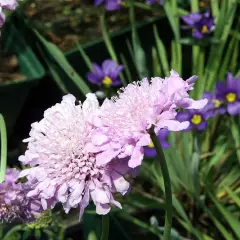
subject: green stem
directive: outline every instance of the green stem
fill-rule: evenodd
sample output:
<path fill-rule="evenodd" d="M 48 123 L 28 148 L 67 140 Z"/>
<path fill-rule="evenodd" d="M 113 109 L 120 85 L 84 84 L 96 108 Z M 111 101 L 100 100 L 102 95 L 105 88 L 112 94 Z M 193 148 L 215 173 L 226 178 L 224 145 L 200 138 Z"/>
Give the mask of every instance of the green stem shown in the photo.
<path fill-rule="evenodd" d="M 0 123 L 1 141 L 1 161 L 0 178 L 0 183 L 4 182 L 6 170 L 7 156 L 7 134 L 5 122 L 3 117 L 1 113 L 0 116 Z"/>
<path fill-rule="evenodd" d="M 102 218 L 102 231 L 101 240 L 108 240 L 109 234 L 109 216 L 107 215 L 103 215 Z"/>
<path fill-rule="evenodd" d="M 158 162 L 160 165 L 162 172 L 164 183 L 165 192 L 166 200 L 166 205 L 165 222 L 164 231 L 163 240 L 168 240 L 170 239 L 170 235 L 172 223 L 172 199 L 171 184 L 168 169 L 167 164 L 161 145 L 157 136 L 155 132 L 154 133 L 154 128 L 152 127 L 149 132 L 153 143 L 155 147 L 157 154 L 158 159 L 159 161 Z"/>

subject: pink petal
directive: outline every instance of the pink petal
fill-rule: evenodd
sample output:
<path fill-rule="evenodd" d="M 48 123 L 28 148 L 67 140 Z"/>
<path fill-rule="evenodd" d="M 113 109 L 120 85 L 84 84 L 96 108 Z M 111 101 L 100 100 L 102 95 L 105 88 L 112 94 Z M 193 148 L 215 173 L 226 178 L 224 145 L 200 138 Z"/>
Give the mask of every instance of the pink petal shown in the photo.
<path fill-rule="evenodd" d="M 99 165 L 105 164 L 109 162 L 113 159 L 119 154 L 121 150 L 115 150 L 111 148 L 109 148 L 109 149 L 101 153 L 96 156 L 96 163 Z"/>
<path fill-rule="evenodd" d="M 128 166 L 132 168 L 134 168 L 140 165 L 141 165 L 141 163 L 143 159 L 144 154 L 143 153 L 143 148 L 141 147 L 135 147 L 133 151 L 133 153 L 128 163 Z"/>
<path fill-rule="evenodd" d="M 108 212 L 109 214 L 109 212 L 111 208 L 108 204 L 103 204 L 97 203 L 96 206 L 96 213 L 102 215 L 106 215 Z"/>
<path fill-rule="evenodd" d="M 145 146 L 149 145 L 151 141 L 150 138 L 149 134 L 144 134 L 146 135 L 143 135 L 137 143 L 136 145 L 139 146 Z"/>
<path fill-rule="evenodd" d="M 108 137 L 102 133 L 101 132 L 97 132 L 92 136 L 92 140 L 93 144 L 97 145 L 101 145 L 107 142 L 108 141 Z"/>
<path fill-rule="evenodd" d="M 110 199 L 110 197 L 109 193 L 103 190 L 104 189 L 96 188 L 95 192 L 96 202 L 103 204 L 105 204 L 109 203 Z"/>

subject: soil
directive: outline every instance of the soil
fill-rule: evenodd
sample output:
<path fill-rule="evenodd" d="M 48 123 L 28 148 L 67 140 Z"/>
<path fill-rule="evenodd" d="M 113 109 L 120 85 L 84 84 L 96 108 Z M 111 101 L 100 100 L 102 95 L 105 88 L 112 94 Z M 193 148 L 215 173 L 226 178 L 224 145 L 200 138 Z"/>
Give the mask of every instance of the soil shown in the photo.
<path fill-rule="evenodd" d="M 16 56 L 6 56 L 5 54 L 1 53 L 0 54 L 0 83 L 5 83 L 9 81 L 20 81 L 25 79 L 25 77 L 23 74 L 19 73 L 19 67 L 18 60 Z"/>
<path fill-rule="evenodd" d="M 31 22 L 46 38 L 60 47 L 64 51 L 68 50 L 74 46 L 77 40 L 78 41 L 83 44 L 93 41 L 101 37 L 101 29 L 99 19 L 99 14 L 103 9 L 100 7 L 94 8 L 94 0 L 53 0 L 45 1 L 44 5 L 42 0 L 35 0 L 31 3 L 27 3 L 23 6 L 25 14 L 31 21 Z M 117 31 L 130 25 L 128 8 L 124 7 L 119 11 L 106 12 L 106 20 L 109 33 L 111 32 Z M 160 15 L 159 7 L 156 11 L 144 10 L 136 7 L 136 20 L 146 20 Z M 141 1 L 145 3 L 145 0 Z"/>

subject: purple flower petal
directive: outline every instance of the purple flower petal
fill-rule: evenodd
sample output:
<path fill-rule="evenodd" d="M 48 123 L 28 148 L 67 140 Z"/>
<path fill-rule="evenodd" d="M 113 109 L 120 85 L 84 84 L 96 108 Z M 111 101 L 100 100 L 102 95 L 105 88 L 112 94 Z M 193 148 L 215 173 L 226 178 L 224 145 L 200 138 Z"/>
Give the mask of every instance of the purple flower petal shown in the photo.
<path fill-rule="evenodd" d="M 229 103 L 227 106 L 227 110 L 230 115 L 236 115 L 240 113 L 240 102 L 237 101 L 233 103 Z"/>
<path fill-rule="evenodd" d="M 103 3 L 104 0 L 95 0 L 94 5 L 96 7 Z"/>
<path fill-rule="evenodd" d="M 154 148 L 144 147 L 144 155 L 150 158 L 157 156 L 156 155 L 156 149 Z"/>
<path fill-rule="evenodd" d="M 202 130 L 206 129 L 207 126 L 207 122 L 206 121 L 202 121 L 200 124 L 196 125 L 196 128 L 201 131 Z"/>

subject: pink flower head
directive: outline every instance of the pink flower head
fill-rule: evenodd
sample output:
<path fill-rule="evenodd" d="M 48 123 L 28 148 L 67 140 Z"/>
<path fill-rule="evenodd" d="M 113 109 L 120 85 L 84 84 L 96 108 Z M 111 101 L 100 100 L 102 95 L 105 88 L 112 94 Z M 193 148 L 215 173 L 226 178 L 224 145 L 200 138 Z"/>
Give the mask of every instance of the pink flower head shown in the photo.
<path fill-rule="evenodd" d="M 22 171 L 20 177 L 27 176 L 33 183 L 34 190 L 28 192 L 28 196 L 40 196 L 43 208 L 53 208 L 57 202 L 61 202 L 66 212 L 73 208 L 80 207 L 80 217 L 81 217 L 91 198 L 96 206 L 96 212 L 99 214 L 107 214 L 110 210 L 110 204 L 115 205 L 121 209 L 121 204 L 113 199 L 113 193 L 118 192 L 124 194 L 128 191 L 129 183 L 124 179 L 123 175 L 129 171 L 126 161 L 113 161 L 107 164 L 98 164 L 96 161 L 97 153 L 92 153 L 88 151 L 88 146 L 92 141 L 91 136 L 95 127 L 92 123 L 98 124 L 98 120 L 94 116 L 99 110 L 99 104 L 94 94 L 87 94 L 87 98 L 82 105 L 75 105 L 75 97 L 69 94 L 63 97 L 62 102 L 46 110 L 44 114 L 44 118 L 40 121 L 32 124 L 32 128 L 30 132 L 30 138 L 25 140 L 28 144 L 28 149 L 25 154 L 18 159 L 25 164 L 29 164 L 33 167 Z"/>
<path fill-rule="evenodd" d="M 31 189 L 31 185 L 28 183 L 16 183 L 19 173 L 18 169 L 7 169 L 6 172 L 5 181 L 0 184 L 0 222 L 20 222 L 33 221 L 36 216 L 40 215 L 42 210 L 40 200 L 34 197 L 27 198 L 26 193 Z"/>
<path fill-rule="evenodd" d="M 179 122 L 176 118 L 177 113 L 176 110 L 179 107 L 189 109 L 201 109 L 207 104 L 207 99 L 196 101 L 189 97 L 188 91 L 193 89 L 194 82 L 197 77 L 194 76 L 185 81 L 172 69 L 170 77 L 164 79 L 158 78 L 152 78 L 150 82 L 146 79 L 130 84 L 119 92 L 119 96 L 105 101 L 102 106 L 99 115 L 98 127 L 92 137 L 92 142 L 88 146 L 89 152 L 98 152 L 96 159 L 98 164 L 105 164 L 111 161 L 115 158 L 129 158 L 128 167 L 135 168 L 141 164 L 144 154 L 144 147 L 149 145 L 151 141 L 148 131 L 153 126 L 156 133 L 163 128 L 172 131 L 179 131 L 185 129 L 189 126 L 189 121 Z"/>

